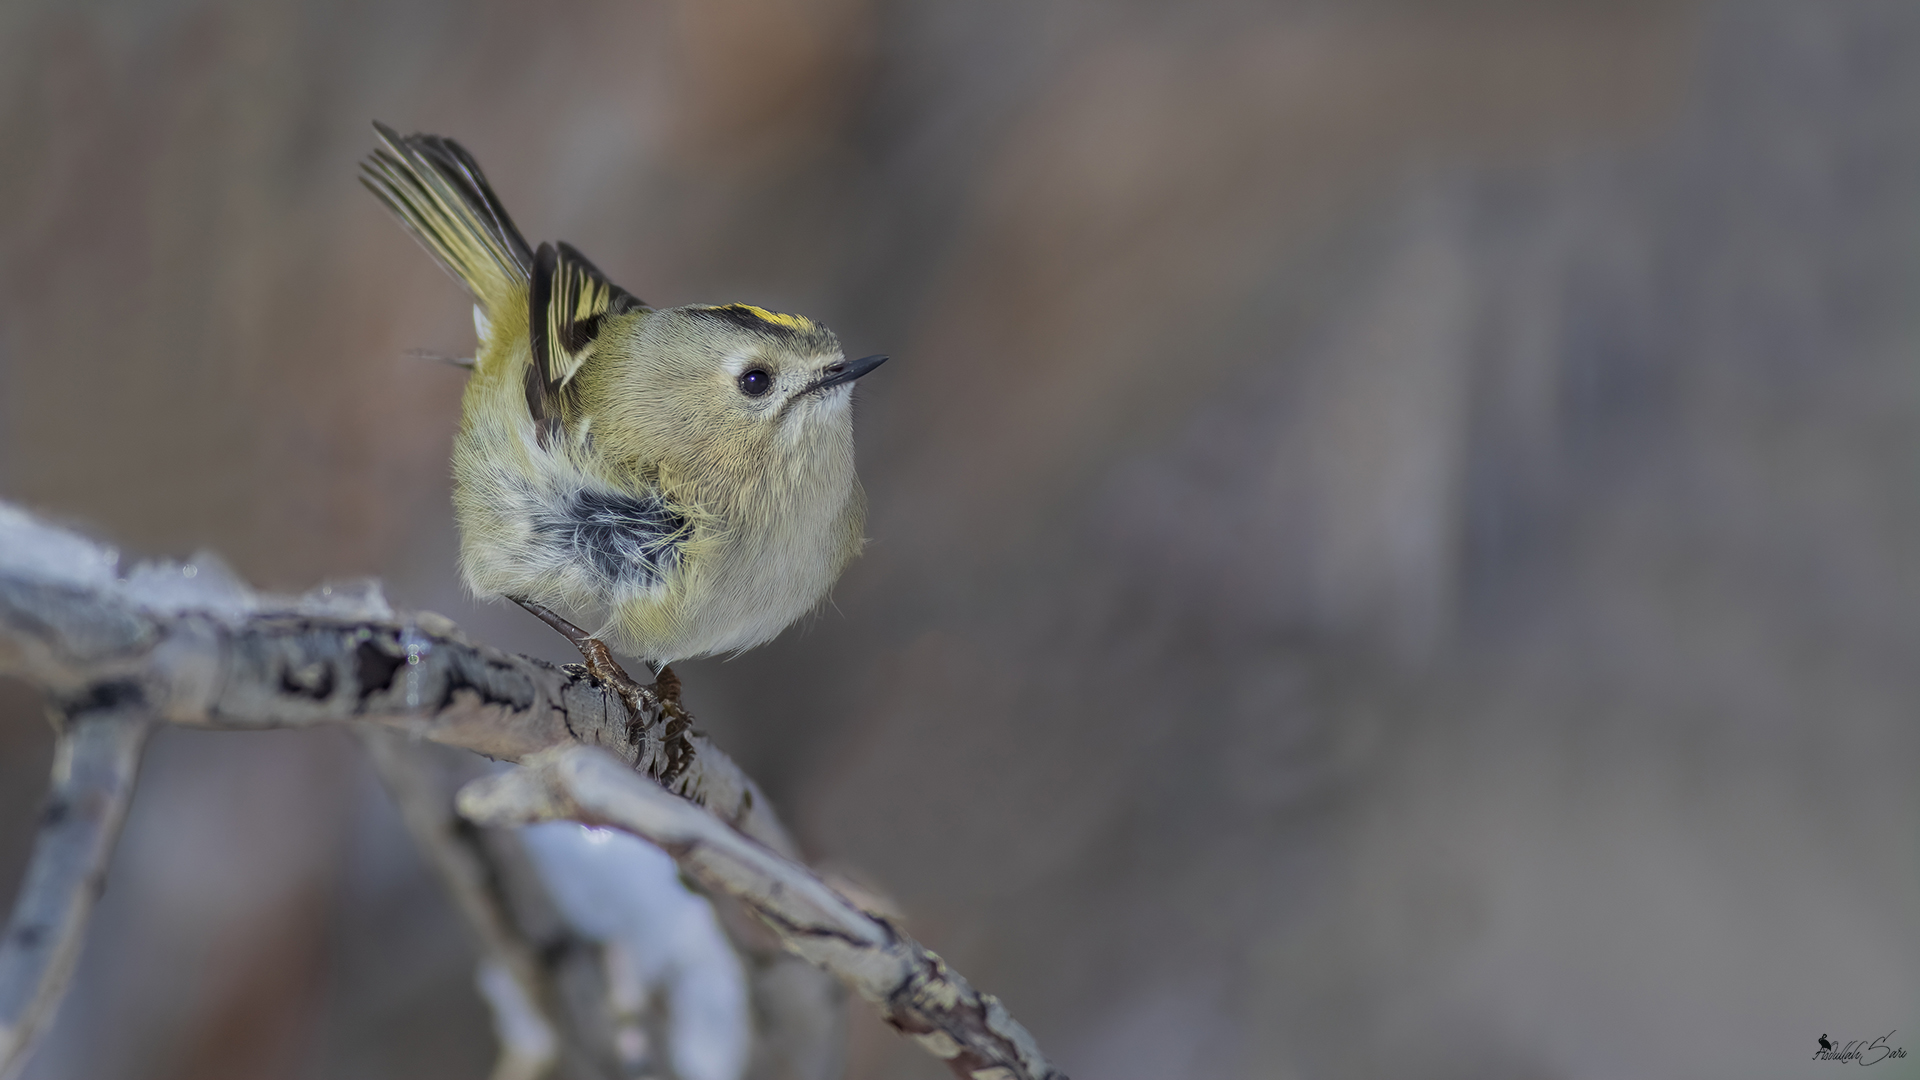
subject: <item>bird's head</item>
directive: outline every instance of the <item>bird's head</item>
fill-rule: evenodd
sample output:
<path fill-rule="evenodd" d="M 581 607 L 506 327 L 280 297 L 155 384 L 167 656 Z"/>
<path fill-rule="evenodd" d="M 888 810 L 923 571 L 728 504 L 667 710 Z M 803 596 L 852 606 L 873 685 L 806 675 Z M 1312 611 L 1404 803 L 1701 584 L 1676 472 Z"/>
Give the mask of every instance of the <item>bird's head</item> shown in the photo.
<path fill-rule="evenodd" d="M 851 479 L 851 395 L 854 382 L 888 359 L 882 355 L 847 361 L 833 332 L 803 316 L 782 314 L 743 304 L 661 309 L 634 320 L 623 344 L 628 361 L 608 367 L 602 389 L 605 408 L 595 409 L 594 438 L 603 453 L 670 464 L 702 486 L 729 485 L 741 490 L 804 488 L 809 482 L 835 486 Z"/>

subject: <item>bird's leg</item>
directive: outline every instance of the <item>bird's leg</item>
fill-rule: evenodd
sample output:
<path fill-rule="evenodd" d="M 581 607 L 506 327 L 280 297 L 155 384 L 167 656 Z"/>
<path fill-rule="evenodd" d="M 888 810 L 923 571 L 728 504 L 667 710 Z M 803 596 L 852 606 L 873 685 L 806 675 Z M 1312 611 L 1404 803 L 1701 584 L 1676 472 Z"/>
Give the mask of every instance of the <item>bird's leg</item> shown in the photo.
<path fill-rule="evenodd" d="M 660 696 L 651 688 L 635 682 L 614 659 L 609 648 L 602 642 L 543 605 L 513 597 L 515 602 L 569 639 L 581 653 L 585 663 L 582 670 L 591 678 L 614 689 L 628 709 L 631 725 L 639 724 L 643 701 L 660 711 L 662 704 Z M 630 727 L 630 738 L 638 735 L 637 729 Z"/>
<path fill-rule="evenodd" d="M 515 602 L 569 639 L 581 653 L 585 661 L 584 670 L 591 678 L 614 689 L 629 712 L 628 737 L 630 742 L 638 739 L 644 728 L 642 701 L 669 719 L 662 737 L 667 761 L 659 782 L 668 787 L 683 774 L 692 761 L 695 749 L 691 739 L 692 717 L 680 704 L 681 683 L 669 666 L 662 666 L 652 685 L 639 684 L 628 675 L 605 644 L 543 605 L 513 597 Z"/>

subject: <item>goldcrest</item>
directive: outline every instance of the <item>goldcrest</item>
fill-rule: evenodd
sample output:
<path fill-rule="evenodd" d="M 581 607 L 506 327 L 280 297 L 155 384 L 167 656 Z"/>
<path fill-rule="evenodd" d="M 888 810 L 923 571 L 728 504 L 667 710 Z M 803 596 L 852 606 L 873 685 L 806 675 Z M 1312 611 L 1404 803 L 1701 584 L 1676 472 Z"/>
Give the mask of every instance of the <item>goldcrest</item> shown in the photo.
<path fill-rule="evenodd" d="M 844 567 L 862 549 L 865 499 L 855 472 L 851 419 L 853 383 L 886 360 L 885 355 L 847 361 L 833 332 L 809 319 L 739 303 L 654 309 L 612 282 L 566 242 L 529 248 L 470 154 L 449 138 L 420 134 L 405 137 L 376 123 L 383 144 L 364 164 L 363 182 L 472 294 L 478 341 L 452 458 L 462 580 L 478 596 L 545 604 L 601 623 L 599 633 L 612 647 L 656 664 L 747 648 L 766 642 L 821 601 Z"/>

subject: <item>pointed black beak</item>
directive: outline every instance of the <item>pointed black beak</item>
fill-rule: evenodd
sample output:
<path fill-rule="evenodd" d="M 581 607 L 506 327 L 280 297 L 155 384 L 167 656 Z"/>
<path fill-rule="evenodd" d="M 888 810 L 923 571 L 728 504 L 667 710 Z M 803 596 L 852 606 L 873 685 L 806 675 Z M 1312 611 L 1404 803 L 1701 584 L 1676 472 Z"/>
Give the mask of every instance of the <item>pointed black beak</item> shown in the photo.
<path fill-rule="evenodd" d="M 856 380 L 878 367 L 889 359 L 887 355 L 877 354 L 851 361 L 841 361 L 827 367 L 820 377 L 801 392 L 808 393 L 823 390 Z"/>

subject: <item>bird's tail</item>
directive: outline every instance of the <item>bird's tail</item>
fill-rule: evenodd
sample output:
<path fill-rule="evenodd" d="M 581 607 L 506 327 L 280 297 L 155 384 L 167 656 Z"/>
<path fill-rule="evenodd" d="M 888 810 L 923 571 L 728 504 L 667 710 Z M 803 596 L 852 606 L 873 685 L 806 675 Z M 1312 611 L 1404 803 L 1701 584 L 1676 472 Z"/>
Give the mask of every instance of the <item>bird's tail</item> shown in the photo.
<path fill-rule="evenodd" d="M 421 244 L 485 306 L 498 302 L 528 283 L 534 255 L 488 183 L 474 158 L 455 141 L 438 135 L 418 134 L 402 137 L 393 129 L 376 121 L 375 126 L 383 143 L 362 165 L 362 182 L 396 215 Z"/>

